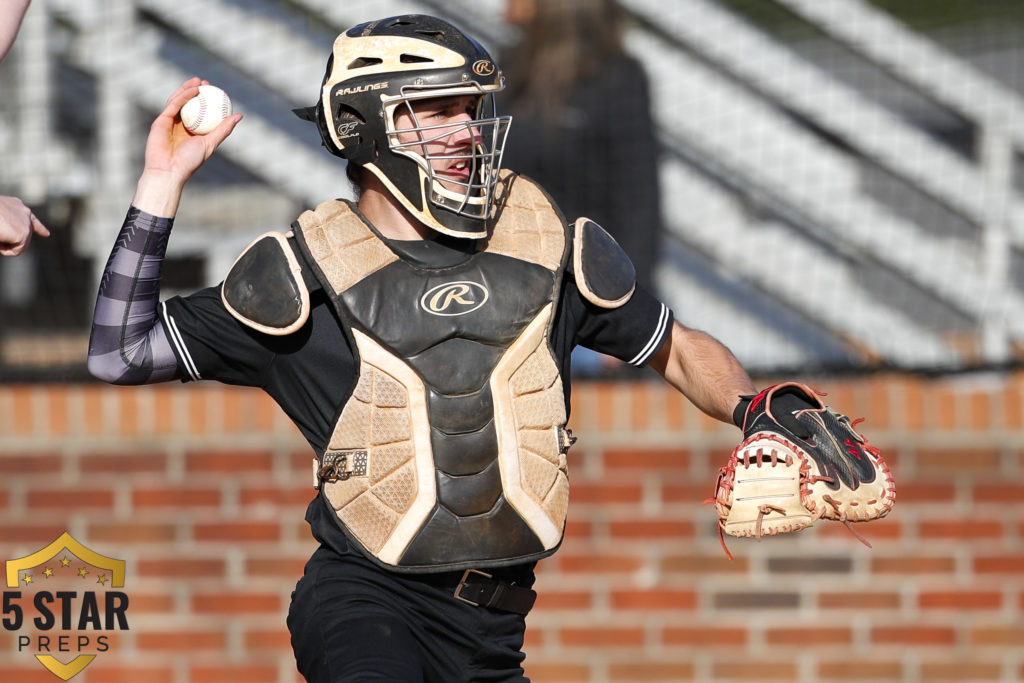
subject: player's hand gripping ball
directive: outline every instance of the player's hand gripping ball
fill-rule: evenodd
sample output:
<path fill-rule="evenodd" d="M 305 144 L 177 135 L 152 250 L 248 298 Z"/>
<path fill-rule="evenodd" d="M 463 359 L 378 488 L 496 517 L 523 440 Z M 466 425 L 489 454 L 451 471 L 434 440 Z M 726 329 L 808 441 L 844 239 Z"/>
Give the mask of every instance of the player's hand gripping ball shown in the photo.
<path fill-rule="evenodd" d="M 769 388 L 747 399 L 743 423 L 744 440 L 733 452 L 726 466 L 721 469 L 714 497 L 706 501 L 715 504 L 719 515 L 720 531 L 733 536 L 754 538 L 802 530 L 823 518 L 847 523 L 868 521 L 887 516 L 895 501 L 895 483 L 882 454 L 854 429 L 857 423 L 825 406 L 817 393 L 802 384 L 787 382 Z"/>
<path fill-rule="evenodd" d="M 232 106 L 229 96 L 221 89 L 212 85 L 199 85 L 199 94 L 186 102 L 180 112 L 180 117 L 185 128 L 194 135 L 205 135 L 212 131 L 225 119 L 232 114 Z"/>

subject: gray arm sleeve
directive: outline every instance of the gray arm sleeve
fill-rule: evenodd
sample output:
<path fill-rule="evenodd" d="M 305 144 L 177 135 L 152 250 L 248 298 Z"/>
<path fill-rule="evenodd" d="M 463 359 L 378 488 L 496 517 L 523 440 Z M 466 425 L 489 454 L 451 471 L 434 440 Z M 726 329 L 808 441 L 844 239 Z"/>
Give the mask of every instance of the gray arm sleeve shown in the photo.
<path fill-rule="evenodd" d="M 158 313 L 160 279 L 167 242 L 173 219 L 155 217 L 131 206 L 128 212 L 101 278 L 91 331 L 88 358 L 88 371 L 97 378 L 114 384 L 135 385 L 172 380 L 181 376 L 177 361 Z"/>

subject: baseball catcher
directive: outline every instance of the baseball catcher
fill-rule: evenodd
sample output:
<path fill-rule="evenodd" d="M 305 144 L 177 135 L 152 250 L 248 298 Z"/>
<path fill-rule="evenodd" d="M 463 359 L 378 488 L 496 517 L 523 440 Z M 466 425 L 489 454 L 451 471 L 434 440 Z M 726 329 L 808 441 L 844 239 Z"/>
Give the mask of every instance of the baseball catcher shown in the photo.
<path fill-rule="evenodd" d="M 854 428 L 861 420 L 853 421 L 824 405 L 816 392 L 803 384 L 788 382 L 772 386 L 753 396 L 744 396 L 734 412 L 734 422 L 743 429 L 744 439 L 732 453 L 726 466 L 721 468 L 714 497 L 706 502 L 715 504 L 719 517 L 720 537 L 724 533 L 732 536 L 760 538 L 764 536 L 798 531 L 811 526 L 819 519 L 837 520 L 846 523 L 868 521 L 884 517 L 895 503 L 895 483 L 882 455 Z"/>

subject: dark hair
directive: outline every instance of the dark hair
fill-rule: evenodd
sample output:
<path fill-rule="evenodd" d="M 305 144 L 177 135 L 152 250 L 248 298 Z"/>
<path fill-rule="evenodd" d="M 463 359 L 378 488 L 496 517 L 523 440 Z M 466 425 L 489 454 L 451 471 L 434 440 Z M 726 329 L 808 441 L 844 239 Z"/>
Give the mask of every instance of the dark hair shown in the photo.
<path fill-rule="evenodd" d="M 622 38 L 624 13 L 616 0 L 560 0 L 536 2 L 534 15 L 525 27 L 522 39 L 502 61 L 508 76 L 507 99 L 520 111 L 534 110 L 542 121 L 553 121 L 562 109 L 571 86 L 574 82 L 596 75 L 603 63 L 624 53 Z"/>
<path fill-rule="evenodd" d="M 346 177 L 352 185 L 357 198 L 361 192 L 363 179 L 365 172 L 362 166 L 351 162 L 346 163 Z"/>

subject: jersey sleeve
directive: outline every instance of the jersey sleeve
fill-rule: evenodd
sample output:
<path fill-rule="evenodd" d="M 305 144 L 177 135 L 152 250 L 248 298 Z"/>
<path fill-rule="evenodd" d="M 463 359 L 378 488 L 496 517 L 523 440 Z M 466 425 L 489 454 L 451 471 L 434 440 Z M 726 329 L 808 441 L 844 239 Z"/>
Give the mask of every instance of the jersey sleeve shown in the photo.
<path fill-rule="evenodd" d="M 565 314 L 574 330 L 574 343 L 614 357 L 636 367 L 644 367 L 665 341 L 671 328 L 673 317 L 671 310 L 644 288 L 638 285 L 632 296 L 622 306 L 612 309 L 601 308 L 587 302 L 579 291 L 573 278 L 567 274 L 563 303 L 566 308 Z"/>
<path fill-rule="evenodd" d="M 222 302 L 219 285 L 200 290 L 185 297 L 172 297 L 161 304 L 160 313 L 174 352 L 186 374 L 184 381 L 211 379 L 230 384 L 261 386 L 264 372 L 273 361 L 275 354 L 261 334 L 244 326 L 229 314 Z"/>

